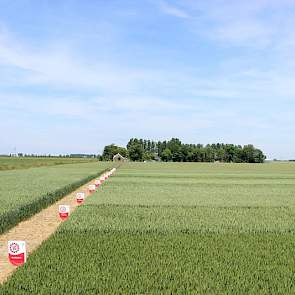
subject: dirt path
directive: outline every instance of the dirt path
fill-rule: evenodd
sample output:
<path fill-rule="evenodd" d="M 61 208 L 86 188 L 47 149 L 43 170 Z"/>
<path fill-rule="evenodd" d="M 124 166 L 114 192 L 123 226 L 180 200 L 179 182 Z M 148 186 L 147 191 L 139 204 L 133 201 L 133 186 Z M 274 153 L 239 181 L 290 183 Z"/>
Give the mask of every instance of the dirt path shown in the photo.
<path fill-rule="evenodd" d="M 0 235 L 0 284 L 6 281 L 9 276 L 15 271 L 17 267 L 10 264 L 8 260 L 7 247 L 7 242 L 10 240 L 22 240 L 26 241 L 27 251 L 28 255 L 38 248 L 44 240 L 48 239 L 56 230 L 63 221 L 60 218 L 58 214 L 58 209 L 59 205 L 70 205 L 70 214 L 74 211 L 78 205 L 76 202 L 76 192 L 84 192 L 86 198 L 89 194 L 87 188 L 89 184 L 94 184 L 94 180 L 92 180 L 75 191 L 38 213 L 27 220 L 21 222 L 16 226 L 4 234 Z"/>

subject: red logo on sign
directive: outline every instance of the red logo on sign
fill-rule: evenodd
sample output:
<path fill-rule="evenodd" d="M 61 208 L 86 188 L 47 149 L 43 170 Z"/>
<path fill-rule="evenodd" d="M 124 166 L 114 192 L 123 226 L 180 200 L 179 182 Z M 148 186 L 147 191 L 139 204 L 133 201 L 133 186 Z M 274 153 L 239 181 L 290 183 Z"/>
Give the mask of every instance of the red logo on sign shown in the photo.
<path fill-rule="evenodd" d="M 10 251 L 13 253 L 17 253 L 19 250 L 19 245 L 16 243 L 11 243 L 10 246 Z"/>
<path fill-rule="evenodd" d="M 62 220 L 66 220 L 68 217 L 68 213 L 59 213 L 59 215 Z"/>
<path fill-rule="evenodd" d="M 100 180 L 95 180 L 95 186 L 98 187 L 100 186 L 101 182 Z"/>
<path fill-rule="evenodd" d="M 80 198 L 77 198 L 77 203 L 79 204 L 83 203 L 84 199 Z"/>
<path fill-rule="evenodd" d="M 24 264 L 25 262 L 25 254 L 23 253 L 19 254 L 17 254 L 15 255 L 9 254 L 9 259 L 10 263 L 16 266 L 20 266 Z"/>

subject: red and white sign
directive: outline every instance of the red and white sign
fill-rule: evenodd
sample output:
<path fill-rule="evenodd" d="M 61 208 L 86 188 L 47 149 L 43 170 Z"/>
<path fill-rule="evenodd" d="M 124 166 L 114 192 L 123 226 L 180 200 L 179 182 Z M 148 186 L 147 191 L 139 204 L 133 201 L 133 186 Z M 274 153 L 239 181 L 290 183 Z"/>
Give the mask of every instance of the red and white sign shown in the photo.
<path fill-rule="evenodd" d="M 68 205 L 59 205 L 59 215 L 62 220 L 66 220 L 68 218 L 70 211 L 70 206 Z"/>
<path fill-rule="evenodd" d="M 76 200 L 78 204 L 80 204 L 84 202 L 85 197 L 85 193 L 81 192 L 79 193 L 77 193 L 76 196 Z"/>
<path fill-rule="evenodd" d="M 88 189 L 90 193 L 92 193 L 96 191 L 96 185 L 94 184 L 92 184 L 88 186 Z"/>
<path fill-rule="evenodd" d="M 95 182 L 95 186 L 98 187 L 100 186 L 101 182 L 99 179 L 96 179 Z"/>
<path fill-rule="evenodd" d="M 10 263 L 16 266 L 20 266 L 24 264 L 26 261 L 26 242 L 24 241 L 8 241 L 8 258 Z"/>

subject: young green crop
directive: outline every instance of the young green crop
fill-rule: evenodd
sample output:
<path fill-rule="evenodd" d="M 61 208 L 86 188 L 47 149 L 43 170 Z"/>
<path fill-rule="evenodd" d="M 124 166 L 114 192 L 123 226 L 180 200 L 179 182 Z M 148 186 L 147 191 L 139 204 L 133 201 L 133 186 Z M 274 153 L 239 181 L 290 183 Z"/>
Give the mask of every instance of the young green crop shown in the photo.
<path fill-rule="evenodd" d="M 97 176 L 111 164 L 103 162 L 88 163 L 65 165 L 50 167 L 34 168 L 23 170 L 0 171 L 0 233 L 2 233 L 16 224 L 20 221 L 34 214 L 82 185 Z"/>
<path fill-rule="evenodd" d="M 295 236 L 291 234 L 282 235 L 272 234 L 184 234 L 180 233 L 164 234 L 134 234 L 120 233 L 98 234 L 87 232 L 61 233 L 56 234 L 31 256 L 25 266 L 18 269 L 15 275 L 0 290 L 1 294 L 155 294 L 294 294 L 295 264 L 294 252 Z"/>
<path fill-rule="evenodd" d="M 295 208 L 256 208 L 245 208 L 239 207 L 227 208 L 174 206 L 106 205 L 95 205 L 92 197 L 91 200 L 87 200 L 86 205 L 80 208 L 71 218 L 71 222 L 67 225 L 66 230 L 74 232 L 81 231 L 87 231 L 97 233 L 107 233 L 111 232 L 130 233 L 169 233 L 173 232 L 192 233 L 295 233 L 295 224 L 293 216 L 295 216 Z M 64 230 L 63 226 L 60 230 Z"/>
<path fill-rule="evenodd" d="M 128 163 L 121 167 L 119 176 L 111 180 L 114 183 L 106 193 L 102 192 L 99 199 L 99 203 L 103 204 L 132 205 L 141 205 L 200 206 L 223 207 L 276 207 L 295 206 L 295 163 L 273 164 L 252 164 L 188 163 Z"/>
<path fill-rule="evenodd" d="M 47 157 L 0 157 L 0 171 L 8 170 L 21 169 L 36 167 L 52 166 L 66 164 L 72 164 L 85 163 L 97 161 L 96 159 L 90 158 L 75 158 Z"/>
<path fill-rule="evenodd" d="M 79 207 L 51 238 L 40 247 L 0 290 L 4 294 L 66 294 L 278 294 L 295 294 L 295 258 L 294 254 L 295 238 L 294 200 L 295 190 L 295 164 L 242 165 L 170 163 L 127 163 L 117 170 L 116 174 L 103 184 L 96 193 L 86 199 L 85 205 Z"/>

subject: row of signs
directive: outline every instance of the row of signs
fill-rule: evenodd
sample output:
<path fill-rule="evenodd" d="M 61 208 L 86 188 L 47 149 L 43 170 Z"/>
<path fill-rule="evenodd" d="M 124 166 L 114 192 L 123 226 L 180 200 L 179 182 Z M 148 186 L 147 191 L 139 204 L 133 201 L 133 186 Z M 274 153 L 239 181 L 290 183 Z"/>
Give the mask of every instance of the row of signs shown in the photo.
<path fill-rule="evenodd" d="M 8 257 L 9 261 L 12 265 L 19 266 L 23 265 L 26 261 L 27 255 L 26 246 L 26 242 L 24 241 L 8 241 Z M 88 190 L 90 194 L 91 193 L 95 192 L 98 187 L 113 174 L 116 170 L 116 168 L 113 168 L 113 169 L 103 174 L 100 178 L 95 180 L 94 184 L 88 186 Z M 68 205 L 59 205 L 59 215 L 62 220 L 66 220 L 69 216 L 70 212 L 70 206 Z M 80 192 L 76 194 L 76 202 L 81 205 L 84 201 L 85 197 L 85 193 L 84 192 Z"/>
<path fill-rule="evenodd" d="M 113 169 L 103 174 L 100 178 L 95 180 L 93 184 L 88 185 L 88 189 L 89 193 L 91 193 L 95 192 L 97 188 L 113 174 L 116 170 L 116 168 L 113 168 Z M 70 213 L 70 206 L 68 205 L 59 205 L 59 215 L 62 220 L 66 220 L 68 217 Z M 85 199 L 85 193 L 83 192 L 78 192 L 76 195 L 76 201 L 79 205 L 83 203 Z"/>

